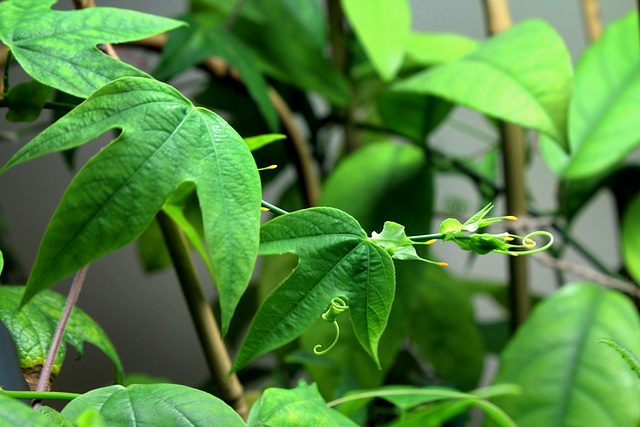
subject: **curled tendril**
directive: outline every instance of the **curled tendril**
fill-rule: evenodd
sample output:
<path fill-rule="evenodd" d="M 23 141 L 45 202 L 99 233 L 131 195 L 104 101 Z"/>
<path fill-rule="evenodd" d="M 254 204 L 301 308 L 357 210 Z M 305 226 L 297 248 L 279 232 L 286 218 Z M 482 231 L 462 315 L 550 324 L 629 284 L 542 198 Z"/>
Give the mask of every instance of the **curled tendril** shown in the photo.
<path fill-rule="evenodd" d="M 504 250 L 494 250 L 494 252 L 516 256 L 534 254 L 545 250 L 552 246 L 554 242 L 554 238 L 552 234 L 546 231 L 540 230 L 529 233 L 523 237 L 510 234 L 506 234 L 503 238 L 505 242 L 520 238 L 523 243 L 518 245 L 513 244 L 509 244 L 509 248 Z M 540 235 L 544 236 L 548 238 L 548 242 L 544 245 L 540 247 L 536 247 L 536 242 L 531 238 Z M 521 249 L 516 251 L 508 250 L 510 249 Z"/>
<path fill-rule="evenodd" d="M 333 323 L 336 329 L 336 336 L 334 340 L 329 347 L 323 350 L 319 349 L 323 346 L 320 344 L 316 345 L 313 350 L 315 355 L 322 355 L 327 353 L 334 347 L 338 340 L 340 335 L 340 329 L 338 324 L 336 320 L 338 316 L 349 308 L 347 301 L 341 297 L 335 297 L 331 302 L 329 307 L 326 312 L 321 315 L 322 319 L 329 323 Z"/>

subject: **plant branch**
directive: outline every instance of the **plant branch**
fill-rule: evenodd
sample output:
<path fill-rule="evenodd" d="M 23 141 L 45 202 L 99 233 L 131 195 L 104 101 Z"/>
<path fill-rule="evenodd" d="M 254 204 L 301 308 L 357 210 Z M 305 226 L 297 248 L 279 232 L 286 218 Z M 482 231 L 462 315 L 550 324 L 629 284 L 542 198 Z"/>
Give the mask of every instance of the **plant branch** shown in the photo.
<path fill-rule="evenodd" d="M 288 214 L 288 212 L 274 205 L 263 200 L 262 199 L 261 206 L 267 209 L 277 215 L 284 215 Z"/>
<path fill-rule="evenodd" d="M 292 159 L 297 171 L 306 206 L 317 206 L 321 191 L 319 172 L 311 153 L 310 146 L 296 122 L 288 106 L 281 96 L 273 87 L 268 86 L 268 94 L 289 139 L 284 143 L 290 147 L 289 152 L 293 153 Z M 200 64 L 207 71 L 218 78 L 231 77 L 241 83 L 242 79 L 237 69 L 231 66 L 224 60 L 218 57 L 210 57 Z M 163 34 L 128 43 L 128 44 L 158 51 L 166 45 L 167 35 Z"/>
<path fill-rule="evenodd" d="M 588 39 L 589 43 L 595 42 L 601 35 L 603 30 L 602 21 L 598 0 L 581 0 L 583 15 L 587 31 Z"/>
<path fill-rule="evenodd" d="M 38 382 L 34 391 L 39 392 L 49 391 L 51 382 L 51 374 L 54 362 L 62 341 L 64 335 L 65 329 L 82 287 L 88 267 L 88 265 L 80 269 L 76 274 L 73 281 L 60 319 L 58 322 L 44 365 L 42 368 Z M 35 401 L 33 406 L 36 410 L 40 405 L 40 401 Z"/>
<path fill-rule="evenodd" d="M 177 275 L 193 321 L 210 371 L 219 394 L 220 398 L 226 402 L 246 420 L 248 415 L 248 409 L 243 396 L 243 388 L 236 375 L 227 376 L 231 369 L 231 361 L 225 345 L 220 334 L 218 326 L 209 303 L 205 297 L 188 249 L 188 245 L 182 232 L 169 216 L 160 210 L 156 217 L 158 221 Z"/>
<path fill-rule="evenodd" d="M 503 168 L 507 209 L 510 214 L 518 216 L 526 215 L 527 209 L 524 174 L 525 166 L 525 151 L 523 129 L 511 123 L 500 122 L 501 141 L 503 154 Z M 511 328 L 512 332 L 525 321 L 528 316 L 530 308 L 530 297 L 528 287 L 528 278 L 527 261 L 525 257 L 514 257 L 509 259 Z M 511 27 L 511 18 L 507 0 L 484 0 L 488 31 L 491 36 Z"/>

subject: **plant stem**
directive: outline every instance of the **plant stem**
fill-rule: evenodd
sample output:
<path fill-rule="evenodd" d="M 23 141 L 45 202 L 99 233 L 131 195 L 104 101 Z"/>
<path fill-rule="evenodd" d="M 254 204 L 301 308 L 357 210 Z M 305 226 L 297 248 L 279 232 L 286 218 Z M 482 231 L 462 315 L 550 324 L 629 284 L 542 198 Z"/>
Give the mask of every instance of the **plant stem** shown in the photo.
<path fill-rule="evenodd" d="M 518 216 L 527 215 L 526 190 L 524 175 L 525 166 L 525 154 L 523 130 L 515 124 L 500 122 L 501 140 L 503 155 L 503 168 L 505 184 L 505 190 L 507 209 L 510 214 Z M 530 307 L 530 297 L 528 289 L 528 276 L 527 261 L 525 257 L 511 257 L 509 261 L 511 328 L 512 332 L 525 321 L 529 313 Z M 510 27 L 511 21 L 508 0 L 484 0 L 489 34 L 494 35 Z"/>
<path fill-rule="evenodd" d="M 266 208 L 270 211 L 277 215 L 284 215 L 288 214 L 288 212 L 274 205 L 263 200 L 262 199 L 261 205 Z"/>
<path fill-rule="evenodd" d="M 60 319 L 58 322 L 44 365 L 42 368 L 38 382 L 34 391 L 39 392 L 49 391 L 50 387 L 50 378 L 54 362 L 63 338 L 65 329 L 82 287 L 88 267 L 88 265 L 80 269 L 76 274 L 73 281 Z M 35 410 L 40 406 L 40 402 L 36 401 L 33 406 Z"/>
<path fill-rule="evenodd" d="M 81 394 L 68 392 L 53 392 L 19 391 L 15 391 L 0 389 L 0 394 L 12 398 L 17 399 L 40 400 L 44 399 L 51 400 L 72 400 L 82 395 Z"/>
<path fill-rule="evenodd" d="M 231 369 L 231 362 L 210 305 L 205 297 L 188 249 L 188 245 L 182 232 L 170 217 L 162 211 L 158 211 L 157 218 L 160 226 L 193 321 L 209 368 L 220 397 L 232 407 L 246 420 L 249 412 L 243 396 L 243 388 L 236 375 L 227 376 Z"/>
<path fill-rule="evenodd" d="M 591 43 L 597 40 L 601 35 L 603 30 L 600 10 L 598 0 L 582 0 L 582 7 L 585 24 L 587 29 L 588 41 Z"/>

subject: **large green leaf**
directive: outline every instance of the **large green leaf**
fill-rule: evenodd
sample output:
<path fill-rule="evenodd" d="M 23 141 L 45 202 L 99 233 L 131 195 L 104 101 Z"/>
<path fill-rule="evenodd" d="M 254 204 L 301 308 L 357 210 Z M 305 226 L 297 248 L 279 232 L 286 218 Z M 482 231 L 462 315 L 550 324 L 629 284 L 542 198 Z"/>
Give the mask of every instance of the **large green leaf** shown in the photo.
<path fill-rule="evenodd" d="M 363 347 L 380 367 L 377 345 L 386 326 L 394 296 L 395 286 L 394 266 L 390 256 L 385 250 L 368 239 L 366 233 L 355 219 L 342 211 L 331 208 L 310 208 L 278 217 L 263 225 L 260 235 L 260 254 L 274 254 L 293 253 L 299 257 L 298 265 L 279 287 L 273 291 L 258 311 L 233 366 L 233 370 L 239 369 L 260 355 L 296 338 L 316 320 L 326 310 L 333 298 L 342 297 L 349 303 L 349 311 L 355 334 Z"/>
<path fill-rule="evenodd" d="M 35 411 L 29 406 L 26 405 L 18 400 L 4 396 L 3 397 L 0 391 L 0 424 L 5 427 L 23 427 L 27 426 L 32 427 L 55 427 L 59 425 L 51 421 L 45 416 Z"/>
<path fill-rule="evenodd" d="M 38 81 L 79 97 L 86 97 L 101 86 L 115 79 L 125 76 L 146 76 L 146 74 L 129 65 L 109 57 L 95 47 L 100 43 L 116 43 L 136 40 L 172 29 L 184 24 L 175 20 L 122 9 L 108 8 L 90 8 L 72 11 L 56 11 L 49 9 L 57 0 L 9 0 L 0 3 L 0 40 L 9 47 L 17 60 L 26 71 Z"/>
<path fill-rule="evenodd" d="M 625 267 L 636 283 L 640 283 L 640 195 L 637 195 L 631 202 L 624 213 L 622 223 L 620 236 Z"/>
<path fill-rule="evenodd" d="M 632 12 L 609 26 L 601 38 L 587 50 L 576 67 L 575 84 L 569 110 L 569 141 L 572 155 L 563 175 L 567 178 L 580 178 L 599 173 L 613 165 L 634 149 L 640 142 L 640 131 L 636 118 L 640 116 L 640 53 L 637 12 Z"/>
<path fill-rule="evenodd" d="M 523 393 L 519 396 L 495 398 L 494 402 L 508 413 L 520 427 L 536 426 L 637 426 L 640 421 L 640 383 L 625 361 L 605 346 L 597 342 L 603 337 L 622 343 L 635 354 L 640 354 L 640 340 L 638 336 L 640 320 L 633 304 L 622 294 L 586 283 L 579 283 L 565 286 L 547 299 L 537 305 L 531 316 L 519 330 L 502 354 L 502 361 L 495 383 L 507 382 L 522 385 Z"/>
<path fill-rule="evenodd" d="M 20 366 L 24 370 L 44 365 L 55 330 L 64 308 L 65 298 L 61 295 L 52 291 L 45 291 L 39 294 L 18 312 L 18 307 L 24 291 L 24 286 L 1 286 L 0 291 L 0 319 L 12 336 L 17 349 Z M 83 353 L 83 342 L 87 341 L 100 349 L 112 360 L 118 378 L 122 379 L 123 369 L 114 347 L 101 327 L 79 308 L 75 307 L 68 322 L 63 339 L 63 344 L 69 343 L 74 346 L 80 357 Z M 66 352 L 66 345 L 61 345 L 56 356 L 52 370 L 53 375 L 57 375 L 62 365 Z"/>
<path fill-rule="evenodd" d="M 145 229 L 173 190 L 182 182 L 191 181 L 195 183 L 202 211 L 206 239 L 221 300 L 223 332 L 227 328 L 236 304 L 246 287 L 254 265 L 258 247 L 261 196 L 259 178 L 252 156 L 243 140 L 220 117 L 203 108 L 197 108 L 172 87 L 151 79 L 130 77 L 116 80 L 100 89 L 74 110 L 51 126 L 20 150 L 2 170 L 44 154 L 78 146 L 113 128 L 123 129 L 120 136 L 91 159 L 76 176 L 65 193 L 45 233 L 23 299 L 23 304 L 40 291 L 97 258 L 129 243 Z"/>
<path fill-rule="evenodd" d="M 570 56 L 561 38 L 549 24 L 536 20 L 525 21 L 490 39 L 473 52 L 459 60 L 429 69 L 393 86 L 392 90 L 436 95 L 451 101 L 480 111 L 486 114 L 548 134 L 566 147 L 566 125 L 567 109 L 571 88 L 572 71 Z"/>
<path fill-rule="evenodd" d="M 360 41 L 374 68 L 384 81 L 391 81 L 396 76 L 404 58 L 406 45 L 410 35 L 411 13 L 408 0 L 342 0 L 341 2 L 344 12 Z"/>
<path fill-rule="evenodd" d="M 347 417 L 333 409 L 327 407 L 315 384 L 307 385 L 305 381 L 301 380 L 295 389 L 290 390 L 273 388 L 266 389 L 261 398 L 253 405 L 247 422 L 247 426 L 302 426 L 335 427 L 344 426 L 349 427 L 357 425 Z"/>
<path fill-rule="evenodd" d="M 96 409 L 106 425 L 129 426 L 211 426 L 215 425 L 224 426 L 246 426 L 240 416 L 220 399 L 203 391 L 181 385 L 171 384 L 134 384 L 127 387 L 116 385 L 93 390 L 75 399 L 65 406 L 62 413 L 66 418 L 74 420 L 90 407 Z"/>
<path fill-rule="evenodd" d="M 258 64 L 247 47 L 232 34 L 221 29 L 203 26 L 196 20 L 186 16 L 183 20 L 188 23 L 189 27 L 179 28 L 169 33 L 169 38 L 160 61 L 156 66 L 153 75 L 160 80 L 165 80 L 173 77 L 208 58 L 213 56 L 223 58 L 238 70 L 246 87 L 273 132 L 278 128 L 278 118 L 267 92 L 267 83 L 260 73 Z"/>

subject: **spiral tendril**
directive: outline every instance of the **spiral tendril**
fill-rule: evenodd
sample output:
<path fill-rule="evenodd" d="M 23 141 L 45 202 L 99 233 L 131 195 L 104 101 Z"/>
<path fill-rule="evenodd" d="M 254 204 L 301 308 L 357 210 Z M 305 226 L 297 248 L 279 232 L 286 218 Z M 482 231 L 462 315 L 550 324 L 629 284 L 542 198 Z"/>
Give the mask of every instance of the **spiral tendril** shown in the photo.
<path fill-rule="evenodd" d="M 340 335 L 340 329 L 338 324 L 336 320 L 339 315 L 345 311 L 349 309 L 349 305 L 345 299 L 341 297 L 335 297 L 331 302 L 329 307 L 326 312 L 321 315 L 322 319 L 329 323 L 333 323 L 336 329 L 336 335 L 334 340 L 325 350 L 320 350 L 322 346 L 321 344 L 316 345 L 313 350 L 314 354 L 319 355 L 323 355 L 330 351 L 334 347 L 338 340 Z"/>

